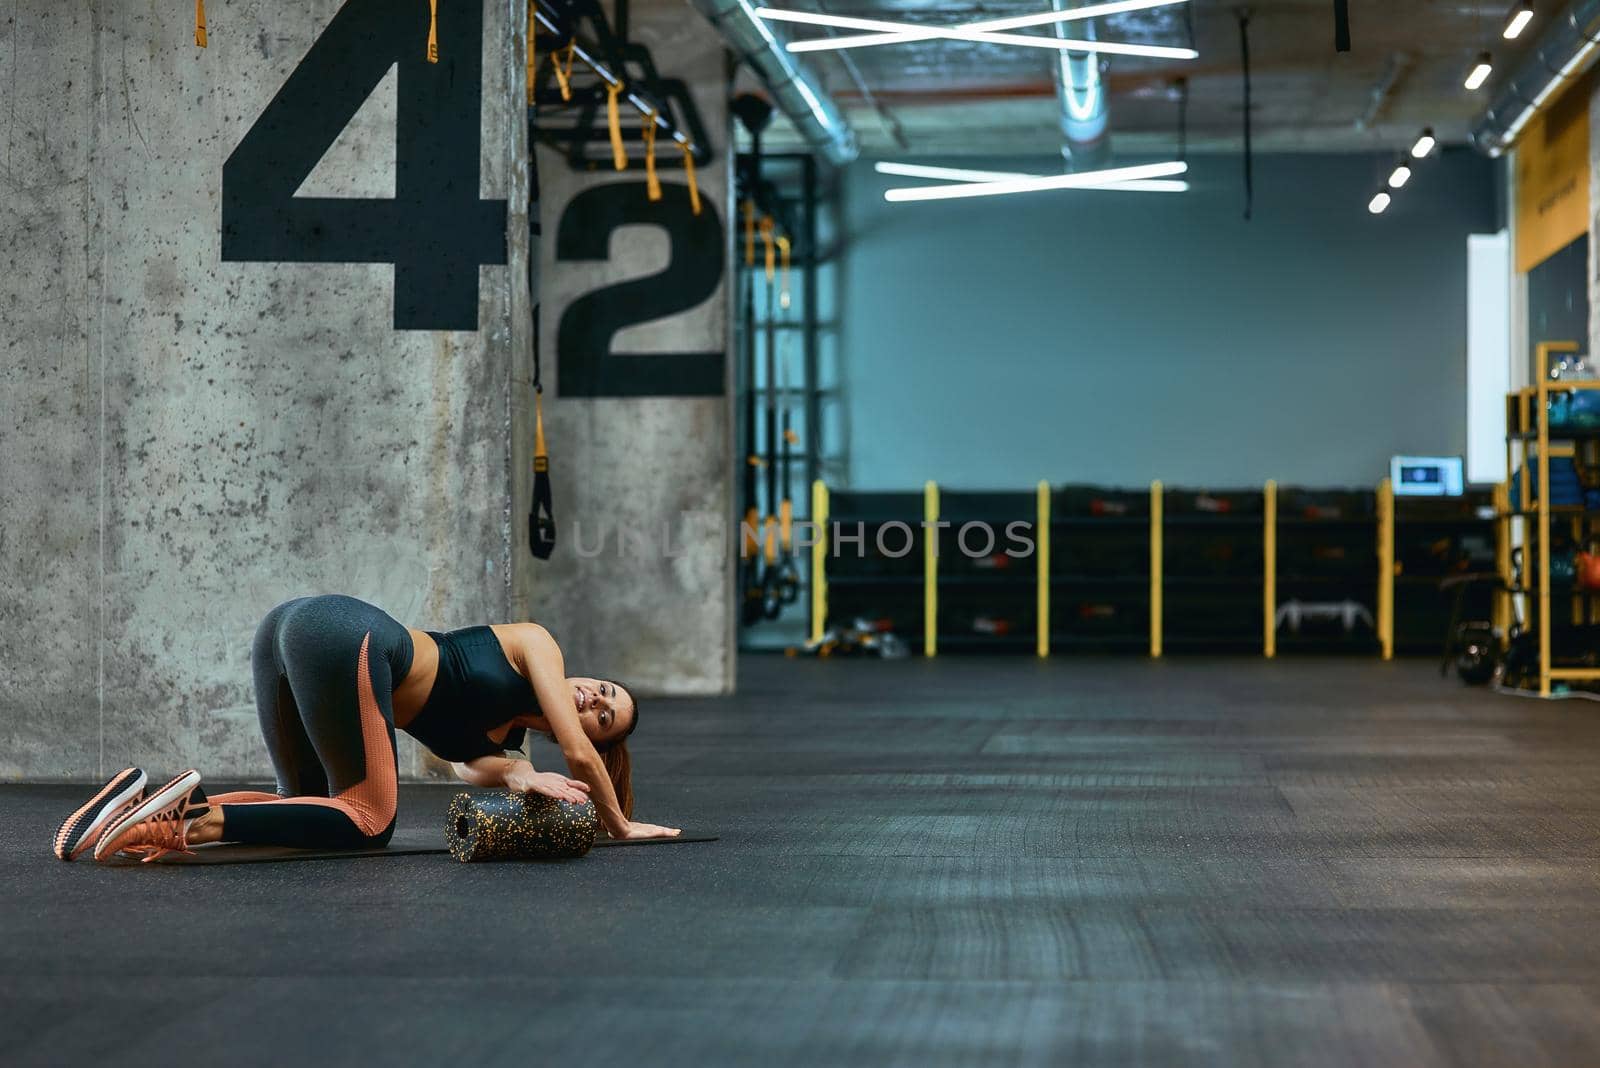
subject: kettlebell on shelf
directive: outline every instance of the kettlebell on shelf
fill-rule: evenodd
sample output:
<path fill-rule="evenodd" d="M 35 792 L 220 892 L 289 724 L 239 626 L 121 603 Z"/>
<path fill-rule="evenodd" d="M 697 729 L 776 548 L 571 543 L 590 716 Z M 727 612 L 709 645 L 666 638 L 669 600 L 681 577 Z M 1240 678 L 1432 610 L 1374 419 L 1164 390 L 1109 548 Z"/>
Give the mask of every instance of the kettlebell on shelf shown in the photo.
<path fill-rule="evenodd" d="M 1579 588 L 1586 591 L 1600 591 L 1600 553 L 1584 551 L 1576 554 L 1574 564 L 1576 581 Z"/>

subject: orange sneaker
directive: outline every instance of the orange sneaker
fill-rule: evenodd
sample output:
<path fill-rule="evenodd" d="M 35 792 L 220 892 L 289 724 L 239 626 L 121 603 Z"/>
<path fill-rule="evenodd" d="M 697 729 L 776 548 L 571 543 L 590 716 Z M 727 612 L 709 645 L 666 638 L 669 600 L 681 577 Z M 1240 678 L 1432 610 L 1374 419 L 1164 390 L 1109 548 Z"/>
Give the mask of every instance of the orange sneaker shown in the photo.
<path fill-rule="evenodd" d="M 189 853 L 186 835 L 193 822 L 209 812 L 209 805 L 200 784 L 201 774 L 191 769 L 179 775 L 123 814 L 102 833 L 94 848 L 94 860 L 103 861 L 120 852 L 142 855 L 146 863 L 172 852 Z"/>
<path fill-rule="evenodd" d="M 71 861 L 94 846 L 105 828 L 142 799 L 147 779 L 145 771 L 131 766 L 114 776 L 97 792 L 62 823 L 53 840 L 53 851 L 60 860 Z"/>

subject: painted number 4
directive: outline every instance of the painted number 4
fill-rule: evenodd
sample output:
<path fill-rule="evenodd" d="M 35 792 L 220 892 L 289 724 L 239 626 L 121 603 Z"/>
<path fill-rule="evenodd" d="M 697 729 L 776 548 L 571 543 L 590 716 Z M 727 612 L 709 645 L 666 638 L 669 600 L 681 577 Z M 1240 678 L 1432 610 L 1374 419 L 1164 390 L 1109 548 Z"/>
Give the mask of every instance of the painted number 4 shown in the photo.
<path fill-rule="evenodd" d="M 506 264 L 506 201 L 479 199 L 482 89 L 482 5 L 472 0 L 439 12 L 439 63 L 427 63 L 424 52 L 429 20 L 427 0 L 348 0 L 223 165 L 221 257 L 225 261 L 312 263 L 386 263 L 394 265 L 394 327 L 403 330 L 477 330 L 480 264 Z M 302 198 L 293 195 L 390 70 L 398 64 L 394 199 Z"/>

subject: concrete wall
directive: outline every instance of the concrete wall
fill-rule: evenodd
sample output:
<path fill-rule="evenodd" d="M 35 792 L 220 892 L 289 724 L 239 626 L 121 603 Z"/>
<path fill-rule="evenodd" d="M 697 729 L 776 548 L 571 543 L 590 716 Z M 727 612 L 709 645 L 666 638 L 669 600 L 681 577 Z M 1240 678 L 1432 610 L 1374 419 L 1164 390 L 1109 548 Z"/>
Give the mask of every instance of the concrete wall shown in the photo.
<path fill-rule="evenodd" d="M 862 162 L 848 173 L 842 321 L 851 483 L 859 488 L 916 488 L 929 477 L 954 488 L 1028 487 L 1035 481 L 1247 485 L 1273 478 L 1289 483 L 1374 485 L 1394 453 L 1461 453 L 1465 443 L 1466 235 L 1497 230 L 1493 169 L 1488 161 L 1454 149 L 1424 164 L 1387 214 L 1373 218 L 1364 208 L 1393 159 L 1374 156 L 1263 156 L 1255 160 L 1255 220 L 1244 222 L 1238 157 L 1194 158 L 1191 192 L 1181 195 L 1102 193 L 1024 196 L 922 204 L 886 204 L 881 193 L 892 182 Z M 964 161 L 1005 170 L 1042 169 L 1058 160 Z"/>
<path fill-rule="evenodd" d="M 1590 289 L 1595 283 L 1590 270 L 1590 238 L 1584 235 L 1534 267 L 1527 275 L 1526 345 L 1530 375 L 1542 373 L 1534 366 L 1537 345 L 1543 341 L 1574 340 L 1584 344 L 1588 343 L 1590 324 Z"/>
<path fill-rule="evenodd" d="M 192 764 L 212 778 L 267 775 L 247 673 L 250 635 L 267 608 L 293 595 L 339 590 L 375 602 L 409 625 L 445 627 L 524 616 L 527 604 L 511 582 L 522 537 L 511 494 L 527 463 L 508 430 L 525 407 L 527 341 L 517 281 L 526 275 L 525 187 L 512 167 L 524 128 L 519 33 L 504 5 L 484 3 L 480 197 L 509 200 L 510 265 L 477 266 L 476 324 L 448 329 L 396 329 L 396 268 L 388 263 L 225 262 L 221 253 L 223 164 L 343 6 L 331 0 L 285 5 L 210 0 L 210 48 L 193 46 L 192 5 L 18 0 L 0 18 L 0 54 L 7 58 L 0 233 L 0 301 L 6 386 L 0 418 L 0 777 L 87 777 L 137 761 L 159 776 Z M 395 172 L 398 77 L 391 72 L 301 194 L 390 197 L 406 181 Z M 466 60 L 453 5 L 443 4 L 441 71 Z M 424 49 L 427 2 L 407 0 L 388 18 Z M 417 770 L 416 749 L 406 742 L 401 767 Z M 401 221 L 426 230 L 426 214 Z"/>

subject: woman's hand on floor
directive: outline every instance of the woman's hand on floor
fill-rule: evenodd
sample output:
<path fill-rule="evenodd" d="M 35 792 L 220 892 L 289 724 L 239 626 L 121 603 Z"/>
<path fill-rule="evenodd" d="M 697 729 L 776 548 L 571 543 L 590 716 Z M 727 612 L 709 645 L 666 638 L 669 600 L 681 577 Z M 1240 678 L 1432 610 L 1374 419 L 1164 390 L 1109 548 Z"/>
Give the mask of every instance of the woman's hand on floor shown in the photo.
<path fill-rule="evenodd" d="M 681 834 L 681 829 L 636 822 L 630 822 L 626 833 L 620 837 L 631 839 L 666 837 L 675 837 Z"/>
<path fill-rule="evenodd" d="M 587 783 L 557 773 L 536 771 L 530 764 L 521 763 L 507 774 L 505 784 L 508 789 L 520 793 L 534 793 L 573 803 L 583 803 L 589 800 Z"/>

